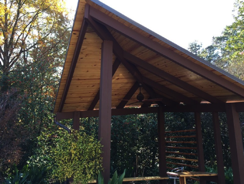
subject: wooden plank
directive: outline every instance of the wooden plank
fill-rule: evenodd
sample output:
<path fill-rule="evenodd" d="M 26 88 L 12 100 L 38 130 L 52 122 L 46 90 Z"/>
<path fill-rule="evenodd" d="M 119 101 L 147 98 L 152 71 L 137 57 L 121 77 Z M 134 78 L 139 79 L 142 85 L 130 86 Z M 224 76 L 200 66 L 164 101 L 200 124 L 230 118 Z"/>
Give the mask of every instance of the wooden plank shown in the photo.
<path fill-rule="evenodd" d="M 159 174 L 161 177 L 165 177 L 167 176 L 166 171 L 166 160 L 165 145 L 166 147 L 165 140 L 165 115 L 162 109 L 162 108 L 159 107 L 158 112 L 158 138 L 159 156 Z M 165 184 L 165 182 L 161 181 L 160 180 L 160 184 Z"/>
<path fill-rule="evenodd" d="M 197 130 L 193 129 L 187 129 L 189 130 L 184 130 L 170 131 L 166 131 L 166 133 L 175 133 L 188 132 L 195 132 Z"/>
<path fill-rule="evenodd" d="M 165 57 L 199 75 L 221 86 L 226 89 L 243 97 L 244 97 L 244 93 L 242 88 L 234 84 L 233 82 L 227 81 L 223 78 L 206 69 L 207 68 L 211 68 L 207 67 L 205 63 L 201 65 L 205 65 L 205 68 L 193 62 L 188 59 L 177 54 L 174 51 L 164 47 L 158 43 L 150 39 L 145 37 L 121 23 L 117 21 L 105 14 L 94 8 L 91 8 L 89 14 L 90 12 L 90 16 L 97 20 L 121 33 L 131 39 L 143 45 L 144 46 Z M 199 58 L 198 57 L 195 61 L 200 63 L 201 62 L 197 60 L 200 60 L 204 63 L 204 61 Z M 189 58 L 196 57 L 189 53 L 192 56 Z"/>
<path fill-rule="evenodd" d="M 167 180 L 170 178 L 168 177 L 152 176 L 148 176 L 146 177 L 135 177 L 125 178 L 124 177 L 123 182 L 130 182 L 135 181 L 133 182 L 140 181 L 147 181 L 162 180 Z M 97 183 L 97 181 L 95 180 L 91 180 L 87 183 Z M 110 179 L 111 181 L 111 178 Z"/>
<path fill-rule="evenodd" d="M 190 171 L 188 172 L 168 172 L 166 173 L 173 176 L 184 177 L 197 177 L 212 176 L 218 176 L 218 174 L 216 173 L 204 172 Z"/>
<path fill-rule="evenodd" d="M 167 138 L 195 138 L 197 136 L 195 135 L 191 135 L 187 136 L 164 136 Z"/>
<path fill-rule="evenodd" d="M 197 104 L 198 102 L 183 95 L 164 86 L 157 83 L 158 82 L 153 81 L 150 79 L 146 77 L 143 77 L 143 82 L 155 89 L 156 89 L 178 101 L 179 102 L 184 102 L 186 104 Z"/>
<path fill-rule="evenodd" d="M 201 116 L 200 112 L 196 112 L 194 113 L 195 117 L 196 130 L 197 140 L 197 149 L 198 157 L 199 171 L 204 172 L 205 172 L 204 154 L 203 147 L 202 135 L 201 120 Z M 200 184 L 206 184 L 206 181 L 204 181 L 200 179 Z"/>
<path fill-rule="evenodd" d="M 168 161 L 166 162 L 167 164 L 176 165 L 188 167 L 194 168 L 198 168 L 198 165 L 191 165 L 180 163 L 170 162 Z"/>
<path fill-rule="evenodd" d="M 194 141 L 166 141 L 166 143 L 170 143 L 174 144 L 172 143 L 177 144 L 183 144 L 181 143 L 186 144 L 195 144 L 198 142 Z"/>
<path fill-rule="evenodd" d="M 155 98 L 160 98 L 161 100 L 157 102 L 156 103 L 160 106 L 174 106 L 179 104 L 180 103 L 176 102 L 175 101 L 164 96 L 160 95 L 153 90 L 150 86 L 144 83 L 142 83 L 143 90 L 144 88 L 150 96 L 150 98 L 157 99 Z M 142 76 L 143 80 L 145 79 Z M 152 101 L 151 103 L 153 103 Z"/>
<path fill-rule="evenodd" d="M 148 176 L 146 177 L 137 177 L 125 178 L 124 177 L 123 182 L 138 181 L 146 181 L 161 180 L 165 180 L 169 179 L 169 177 L 165 177 L 155 176 Z"/>
<path fill-rule="evenodd" d="M 170 146 L 166 146 L 166 148 L 173 149 L 192 149 L 196 150 L 198 148 L 196 147 L 180 147 Z"/>
<path fill-rule="evenodd" d="M 73 118 L 73 129 L 75 130 L 79 130 L 79 126 L 80 120 L 79 122 L 80 118 L 80 112 L 77 112 L 77 111 L 73 113 L 74 117 Z"/>
<path fill-rule="evenodd" d="M 70 67 L 68 75 L 66 80 L 67 80 L 64 88 L 61 101 L 59 105 L 58 111 L 61 112 L 63 108 L 66 97 L 69 89 L 70 85 L 74 72 L 76 64 L 78 60 L 79 53 L 81 49 L 84 38 L 87 28 L 88 25 L 86 21 L 84 20 L 81 27 L 79 34 L 79 36 L 75 50 L 74 54 Z"/>
<path fill-rule="evenodd" d="M 180 105 L 172 107 L 168 106 L 169 107 L 164 107 L 164 111 L 167 112 L 225 112 L 225 106 L 224 106 L 221 104 L 200 104 L 196 105 Z"/>
<path fill-rule="evenodd" d="M 108 40 L 104 40 L 102 46 L 102 59 L 101 64 L 100 91 L 100 105 L 99 110 L 100 108 L 99 115 L 99 128 L 98 130 L 99 138 L 101 141 L 102 146 L 103 144 L 102 151 L 102 155 L 101 153 L 102 160 L 104 183 L 108 183 L 110 176 L 110 159 L 111 137 L 111 105 L 112 83 L 112 67 L 113 53 L 112 51 L 113 45 L 112 41 Z"/>
<path fill-rule="evenodd" d="M 186 153 L 174 151 L 164 151 L 167 153 L 172 154 L 185 155 L 192 155 L 197 156 L 197 154 L 195 153 Z"/>
<path fill-rule="evenodd" d="M 198 162 L 198 160 L 196 159 L 191 159 L 180 157 L 178 157 L 166 156 L 166 158 L 180 160 L 189 161 L 194 162 Z"/>
<path fill-rule="evenodd" d="M 234 104 L 226 104 L 226 111 L 227 119 L 228 129 L 230 144 L 231 158 L 233 173 L 234 183 L 237 184 L 243 184 L 244 182 L 244 173 L 243 175 L 244 167 L 244 162 L 243 147 L 243 143 L 240 124 L 239 115 L 235 108 Z"/>
<path fill-rule="evenodd" d="M 225 184 L 225 174 L 224 170 L 223 155 L 222 145 L 221 136 L 221 131 L 219 119 L 217 111 L 212 113 L 213 121 L 214 135 L 215 145 L 215 149 L 217 161 L 218 180 L 218 183 Z"/>
<path fill-rule="evenodd" d="M 92 102 L 88 109 L 89 110 L 95 109 L 94 108 L 96 105 L 99 99 L 100 89 L 99 89 Z M 116 59 L 113 65 L 112 70 L 112 75 L 113 77 L 120 64 L 120 61 Z"/>
<path fill-rule="evenodd" d="M 122 100 L 116 108 L 117 109 L 125 108 L 123 107 L 126 105 L 129 100 L 133 95 L 138 88 L 139 86 L 138 82 L 134 83 L 134 84 L 128 92 L 124 97 L 123 99 L 125 100 Z M 127 100 L 128 100 L 128 101 L 124 101 Z"/>
<path fill-rule="evenodd" d="M 113 40 L 114 46 L 114 52 L 117 58 L 122 62 L 125 67 L 135 78 L 138 82 L 143 83 L 143 76 L 142 76 L 137 68 L 126 61 L 123 56 L 123 52 L 124 52 L 120 45 L 118 43 L 113 37 L 109 31 L 103 26 L 97 23 L 88 16 L 86 18 L 89 23 L 96 31 L 99 36 L 103 39 L 108 39 Z M 166 99 L 164 100 L 166 104 L 170 103 L 170 100 Z M 148 93 L 152 93 L 147 89 L 146 89 Z"/>
<path fill-rule="evenodd" d="M 170 82 L 187 91 L 189 91 L 197 96 L 198 96 L 210 102 L 215 103 L 222 103 L 222 101 L 218 99 L 191 85 L 171 75 L 148 63 L 143 60 L 136 57 L 130 54 L 131 53 L 124 52 L 124 57 L 131 62 L 136 65 L 141 67 L 149 72 L 150 72 Z"/>

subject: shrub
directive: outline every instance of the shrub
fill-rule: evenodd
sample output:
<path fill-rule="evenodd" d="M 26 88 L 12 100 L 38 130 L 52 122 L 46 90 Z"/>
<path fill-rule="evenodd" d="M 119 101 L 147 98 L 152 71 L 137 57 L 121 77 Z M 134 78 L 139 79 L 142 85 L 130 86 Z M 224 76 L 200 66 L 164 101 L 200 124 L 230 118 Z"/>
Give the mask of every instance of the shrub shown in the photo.
<path fill-rule="evenodd" d="M 49 178 L 51 182 L 58 181 L 65 181 L 72 178 L 73 182 L 76 183 L 78 182 L 85 183 L 89 180 L 95 179 L 100 170 L 102 169 L 101 164 L 102 160 L 100 154 L 101 156 L 101 145 L 99 141 L 92 135 L 88 135 L 82 131 L 79 132 L 71 129 L 71 134 L 62 129 L 56 129 L 48 127 L 44 129 L 38 139 L 39 148 L 37 149 L 36 154 L 32 156 L 29 162 L 31 166 L 32 165 L 45 166 L 50 169 Z"/>

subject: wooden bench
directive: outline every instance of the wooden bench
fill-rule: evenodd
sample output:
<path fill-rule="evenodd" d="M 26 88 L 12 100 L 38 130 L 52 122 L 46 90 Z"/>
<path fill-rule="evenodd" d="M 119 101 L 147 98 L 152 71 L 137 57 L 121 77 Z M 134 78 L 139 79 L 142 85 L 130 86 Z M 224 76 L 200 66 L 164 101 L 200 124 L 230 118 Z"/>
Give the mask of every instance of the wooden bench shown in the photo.
<path fill-rule="evenodd" d="M 201 177 L 199 178 L 204 177 L 217 177 L 217 173 L 201 172 L 167 172 L 168 175 L 172 176 L 179 177 L 180 184 L 186 184 L 186 178 L 189 177 Z"/>
<path fill-rule="evenodd" d="M 148 176 L 150 177 L 135 177 L 125 178 L 124 177 L 123 182 L 140 181 L 145 181 L 160 180 L 166 180 L 170 178 L 168 177 L 153 176 Z M 93 181 L 89 181 L 88 183 L 96 183 L 96 180 L 91 180 Z"/>

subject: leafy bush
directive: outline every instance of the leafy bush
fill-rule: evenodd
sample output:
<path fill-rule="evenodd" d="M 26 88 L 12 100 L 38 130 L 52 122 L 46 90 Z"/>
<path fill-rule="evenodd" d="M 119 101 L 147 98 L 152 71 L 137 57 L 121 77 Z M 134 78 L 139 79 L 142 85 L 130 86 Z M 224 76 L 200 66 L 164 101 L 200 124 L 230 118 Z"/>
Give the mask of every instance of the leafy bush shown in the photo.
<path fill-rule="evenodd" d="M 44 179 L 46 178 L 47 170 L 46 168 L 42 167 L 30 167 L 27 165 L 25 165 L 23 169 L 20 171 L 18 170 L 16 166 L 13 174 L 8 176 L 8 177 L 5 181 L 6 184 L 17 184 L 15 183 L 22 184 L 42 184 L 49 183 Z"/>
<path fill-rule="evenodd" d="M 85 132 L 81 131 L 79 132 L 72 129 L 71 134 L 66 131 L 62 129 L 58 129 L 54 130 L 51 128 L 45 128 L 44 130 L 38 138 L 39 148 L 34 156 L 32 156 L 29 162 L 32 165 L 45 166 L 50 169 L 49 178 L 53 181 L 65 181 L 72 178 L 73 182 L 75 183 L 79 182 L 84 183 L 97 177 L 98 172 L 102 169 L 101 164 L 102 160 L 100 154 L 101 156 L 101 145 L 99 141 L 91 135 L 87 135 Z"/>
<path fill-rule="evenodd" d="M 118 175 L 116 170 L 115 173 L 114 172 L 112 179 L 107 183 L 110 184 L 122 184 L 123 182 L 123 180 L 125 176 L 126 170 L 124 170 L 123 174 L 119 176 Z M 104 184 L 104 180 L 102 175 L 100 174 L 102 173 L 99 173 L 98 178 L 98 184 Z"/>
<path fill-rule="evenodd" d="M 225 176 L 226 184 L 233 184 L 233 172 L 231 167 L 227 168 L 224 168 L 225 174 Z M 206 171 L 209 172 L 213 173 L 217 173 L 217 166 L 213 166 L 215 167 L 206 167 Z"/>

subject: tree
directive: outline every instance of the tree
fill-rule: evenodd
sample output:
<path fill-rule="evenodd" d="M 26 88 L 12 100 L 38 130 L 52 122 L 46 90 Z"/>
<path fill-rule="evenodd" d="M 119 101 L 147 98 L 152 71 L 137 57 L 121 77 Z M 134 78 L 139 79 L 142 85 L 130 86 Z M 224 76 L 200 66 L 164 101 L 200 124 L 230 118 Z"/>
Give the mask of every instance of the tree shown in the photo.
<path fill-rule="evenodd" d="M 21 169 L 30 155 L 32 154 L 37 142 L 36 138 L 40 133 L 44 125 L 53 123 L 53 116 L 52 112 L 55 99 L 55 93 L 57 89 L 60 71 L 60 66 L 62 66 L 64 61 L 67 46 L 70 33 L 70 21 L 68 18 L 64 3 L 60 0 L 0 0 L 0 89 L 3 95 L 10 93 L 12 89 L 16 89 L 16 96 L 25 96 L 25 100 L 22 100 L 14 114 L 15 119 L 6 120 L 6 125 L 1 133 L 0 140 L 4 139 L 4 135 L 8 135 L 9 140 L 18 139 L 18 146 L 13 146 L 20 154 L 7 165 L 8 169 L 15 163 Z M 11 129 L 10 125 L 17 122 L 16 128 L 20 121 L 21 123 L 21 129 L 25 131 L 25 139 L 23 139 L 22 134 L 18 134 L 18 128 Z M 12 111 L 4 109 L 5 116 L 11 115 Z M 2 154 L 8 154 L 7 149 L 3 150 L 1 148 Z M 4 141 L 1 146 L 8 146 L 8 142 Z M 18 102 L 14 96 L 9 100 Z M 0 165 L 2 164 L 4 160 L 0 160 Z M 11 130 L 14 134 L 8 134 Z M 2 117 L 0 121 L 2 124 Z"/>
<path fill-rule="evenodd" d="M 230 33 L 228 34 L 230 35 L 228 41 L 227 39 L 226 50 L 233 52 L 232 53 L 232 58 L 237 58 L 235 57 L 243 56 L 244 46 L 244 1 L 240 0 L 237 0 L 236 4 L 235 5 L 236 16 L 234 17 L 235 19 L 234 23 L 232 23 L 232 25 L 226 27 L 226 32 Z"/>
<path fill-rule="evenodd" d="M 1 149 L 0 156 L 0 183 L 2 183 L 4 174 L 8 172 L 8 168 L 13 164 L 18 164 L 19 161 L 22 156 L 22 152 L 21 145 L 28 137 L 26 133 L 27 129 L 23 126 L 21 121 L 18 121 L 18 111 L 20 110 L 21 104 L 25 98 L 26 97 L 18 95 L 18 91 L 15 89 L 13 89 L 7 93 L 1 93 L 0 96 L 0 135 L 1 133 L 0 140 L 0 151 Z"/>
<path fill-rule="evenodd" d="M 0 0 L 0 59 L 1 89 L 3 91 L 9 87 L 8 78 L 10 72 L 17 69 L 16 64 L 21 61 L 26 63 L 31 60 L 33 56 L 37 55 L 36 53 L 40 51 L 39 49 L 42 48 L 42 53 L 46 56 L 58 50 L 62 44 L 67 40 L 63 39 L 69 27 L 68 22 L 67 13 L 63 2 L 59 0 L 48 0 L 50 1 L 42 0 Z"/>
<path fill-rule="evenodd" d="M 195 41 L 191 43 L 190 42 L 188 50 L 193 53 L 193 54 L 198 55 L 201 53 L 202 45 L 203 44 L 196 42 L 198 41 Z"/>

